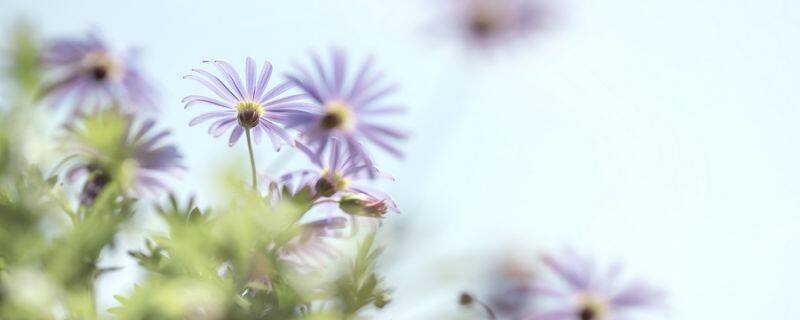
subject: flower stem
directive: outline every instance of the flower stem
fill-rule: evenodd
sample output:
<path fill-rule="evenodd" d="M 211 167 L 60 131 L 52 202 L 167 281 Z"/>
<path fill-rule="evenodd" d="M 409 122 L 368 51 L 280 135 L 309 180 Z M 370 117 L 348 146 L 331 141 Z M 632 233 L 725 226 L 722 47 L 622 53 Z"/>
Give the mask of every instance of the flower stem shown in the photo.
<path fill-rule="evenodd" d="M 251 138 L 250 128 L 246 128 L 245 131 L 248 148 L 251 167 L 252 183 L 253 188 L 257 191 L 258 190 L 257 183 L 257 178 L 255 162 L 254 155 Z"/>

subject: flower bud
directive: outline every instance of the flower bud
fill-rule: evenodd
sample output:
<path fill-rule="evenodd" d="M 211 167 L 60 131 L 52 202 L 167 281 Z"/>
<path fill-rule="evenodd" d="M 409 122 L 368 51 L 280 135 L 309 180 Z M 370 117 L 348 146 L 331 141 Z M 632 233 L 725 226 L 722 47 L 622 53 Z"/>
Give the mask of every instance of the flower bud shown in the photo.
<path fill-rule="evenodd" d="M 373 304 L 378 308 L 381 309 L 391 302 L 392 299 L 390 294 L 385 293 L 381 293 L 383 294 L 378 295 L 375 300 Z"/>
<path fill-rule="evenodd" d="M 339 203 L 340 209 L 347 213 L 352 215 L 372 217 L 379 218 L 384 216 L 389 209 L 384 200 L 368 199 L 366 197 L 358 195 L 347 195 L 342 197 Z"/>

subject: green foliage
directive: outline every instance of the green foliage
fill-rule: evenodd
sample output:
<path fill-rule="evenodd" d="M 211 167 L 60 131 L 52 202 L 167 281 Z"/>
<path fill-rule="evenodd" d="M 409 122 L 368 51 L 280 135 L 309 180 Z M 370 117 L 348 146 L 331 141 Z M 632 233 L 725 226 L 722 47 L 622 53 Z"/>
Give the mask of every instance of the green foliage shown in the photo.
<path fill-rule="evenodd" d="M 23 165 L 21 159 L 12 158 L 17 152 L 8 152 L 10 167 L 0 173 L 0 258 L 1 263 L 0 280 L 0 319 L 28 319 L 51 318 L 53 310 L 60 305 L 67 319 L 95 319 L 96 315 L 93 299 L 93 289 L 96 276 L 103 271 L 98 269 L 97 262 L 103 248 L 112 244 L 119 225 L 132 215 L 132 201 L 122 197 L 118 189 L 107 188 L 92 206 L 73 209 L 56 177 L 47 178 L 35 167 Z"/>
<path fill-rule="evenodd" d="M 359 245 L 356 255 L 353 260 L 349 262 L 347 271 L 338 278 L 334 284 L 336 295 L 344 298 L 342 302 L 343 308 L 345 314 L 356 314 L 362 309 L 373 303 L 378 309 L 383 307 L 390 302 L 390 293 L 383 284 L 383 280 L 374 272 L 374 264 L 377 259 L 383 250 L 379 248 L 375 248 L 375 234 L 373 233 L 366 236 Z"/>
<path fill-rule="evenodd" d="M 40 59 L 41 44 L 36 31 L 28 22 L 22 21 L 16 23 L 11 31 L 11 42 L 5 45 L 4 44 L 5 54 L 10 62 L 4 65 L 6 75 L 11 78 L 20 91 L 29 95 L 37 89 L 41 78 Z"/>
<path fill-rule="evenodd" d="M 167 204 L 156 209 L 169 226 L 169 235 L 156 236 L 146 242 L 145 250 L 129 252 L 142 266 L 151 271 L 151 278 L 127 298 L 119 298 L 123 305 L 113 311 L 124 319 L 183 319 L 194 313 L 212 314 L 221 319 L 328 319 L 355 318 L 357 314 L 371 303 L 382 305 L 387 304 L 386 293 L 373 269 L 380 250 L 373 249 L 374 239 L 371 234 L 361 244 L 355 258 L 349 262 L 348 267 L 330 280 L 319 271 L 301 273 L 284 258 L 289 250 L 289 243 L 302 235 L 298 222 L 311 207 L 313 199 L 308 188 L 293 194 L 284 189 L 280 201 L 276 202 L 243 188 L 229 193 L 235 195 L 225 207 L 211 214 L 194 206 L 194 199 L 190 199 L 186 205 L 180 205 L 174 196 L 170 196 Z M 171 299 L 152 299 L 159 296 L 169 297 L 191 289 L 201 293 L 196 298 L 206 302 L 179 308 L 182 304 Z"/>

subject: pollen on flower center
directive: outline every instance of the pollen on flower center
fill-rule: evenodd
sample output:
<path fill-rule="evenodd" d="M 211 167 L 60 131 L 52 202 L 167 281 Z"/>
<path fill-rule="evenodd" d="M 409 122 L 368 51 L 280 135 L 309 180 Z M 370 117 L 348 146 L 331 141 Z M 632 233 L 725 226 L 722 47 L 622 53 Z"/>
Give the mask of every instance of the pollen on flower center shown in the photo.
<path fill-rule="evenodd" d="M 97 82 L 101 82 L 113 79 L 120 79 L 123 69 L 120 65 L 119 61 L 108 53 L 106 52 L 99 51 L 87 54 L 84 58 L 82 62 L 84 68 L 90 77 Z"/>
<path fill-rule="evenodd" d="M 354 118 L 350 107 L 341 102 L 330 102 L 325 104 L 325 113 L 320 122 L 320 125 L 327 130 L 338 129 L 347 130 L 351 129 L 354 121 Z"/>
<path fill-rule="evenodd" d="M 322 195 L 328 197 L 333 195 L 337 192 L 346 188 L 348 183 L 348 180 L 344 178 L 341 174 L 337 172 L 332 174 L 331 175 L 327 169 L 321 173 L 320 177 L 314 186 L 316 191 Z"/>
<path fill-rule="evenodd" d="M 263 107 L 260 103 L 254 101 L 246 100 L 238 103 L 235 107 L 237 111 L 237 118 L 241 126 L 245 128 L 252 128 L 256 126 L 259 122 L 265 111 Z"/>
<path fill-rule="evenodd" d="M 605 301 L 599 298 L 590 295 L 586 295 L 581 297 L 579 307 L 577 311 L 577 317 L 581 320 L 601 320 L 606 318 L 605 316 L 608 310 L 608 307 Z"/>

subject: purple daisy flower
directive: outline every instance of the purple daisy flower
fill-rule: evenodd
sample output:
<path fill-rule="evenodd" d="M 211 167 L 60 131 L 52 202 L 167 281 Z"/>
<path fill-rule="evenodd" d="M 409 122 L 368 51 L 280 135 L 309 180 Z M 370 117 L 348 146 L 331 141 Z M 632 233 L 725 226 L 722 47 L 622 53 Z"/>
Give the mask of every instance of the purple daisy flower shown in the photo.
<path fill-rule="evenodd" d="M 468 43 L 477 47 L 486 48 L 504 43 L 522 39 L 549 26 L 552 13 L 552 5 L 551 0 L 450 0 L 452 13 L 454 17 L 456 30 Z"/>
<path fill-rule="evenodd" d="M 554 297 L 559 306 L 552 310 L 536 314 L 526 319 L 537 320 L 614 320 L 625 319 L 626 313 L 639 308 L 653 307 L 661 305 L 665 296 L 663 292 L 648 286 L 640 282 L 634 282 L 624 285 L 620 285 L 618 277 L 621 272 L 620 265 L 614 265 L 605 272 L 598 270 L 592 260 L 577 255 L 569 251 L 562 257 L 557 258 L 548 254 L 543 254 L 541 258 L 543 263 L 558 279 L 557 283 L 553 282 L 540 282 L 535 287 L 535 295 Z"/>
<path fill-rule="evenodd" d="M 124 114 L 113 108 L 90 115 L 79 115 L 77 120 L 66 126 L 68 149 L 77 153 L 65 160 L 68 166 L 66 170 L 67 178 L 74 181 L 86 176 L 85 184 L 81 194 L 81 202 L 89 206 L 111 181 L 129 186 L 138 194 L 156 194 L 163 191 L 168 191 L 169 187 L 162 181 L 165 176 L 175 176 L 185 170 L 182 161 L 182 156 L 174 145 L 165 143 L 164 139 L 169 135 L 169 130 L 155 131 L 155 120 L 143 121 L 141 125 L 135 126 L 136 121 L 132 116 Z"/>
<path fill-rule="evenodd" d="M 54 40 L 46 46 L 42 54 L 41 63 L 52 79 L 44 85 L 40 96 L 47 99 L 54 105 L 66 104 L 68 100 L 73 113 L 78 113 L 83 106 L 94 106 L 119 105 L 134 112 L 141 108 L 155 109 L 155 90 L 136 66 L 136 53 L 133 49 L 121 54 L 113 53 L 96 33 L 90 33 L 84 38 Z"/>
<path fill-rule="evenodd" d="M 342 146 L 338 139 L 332 139 L 327 158 L 299 142 L 295 146 L 309 157 L 318 170 L 302 170 L 289 173 L 280 177 L 278 182 L 294 191 L 304 187 L 312 187 L 316 198 L 324 197 L 335 198 L 343 209 L 347 208 L 346 212 L 353 214 L 359 208 L 360 215 L 376 217 L 381 217 L 388 211 L 398 211 L 396 204 L 387 194 L 353 181 L 370 178 L 374 176 L 383 176 L 391 179 L 390 176 L 381 174 L 377 169 L 365 163 L 363 159 Z"/>
<path fill-rule="evenodd" d="M 332 138 L 340 139 L 349 150 L 351 154 L 364 158 L 367 163 L 372 164 L 361 143 L 366 142 L 373 144 L 396 156 L 402 156 L 401 152 L 395 145 L 396 141 L 406 137 L 405 133 L 379 122 L 377 116 L 396 114 L 404 112 L 404 107 L 383 102 L 381 100 L 398 89 L 395 85 L 382 85 L 383 73 L 373 71 L 373 61 L 369 58 L 348 80 L 347 69 L 347 60 L 343 50 L 333 49 L 331 53 L 331 68 L 326 68 L 317 54 L 312 53 L 314 74 L 304 67 L 298 66 L 297 72 L 286 77 L 296 84 L 317 103 L 306 113 L 294 113 L 287 123 L 287 127 L 296 128 L 302 133 L 303 140 L 317 153 L 322 153 Z"/>
<path fill-rule="evenodd" d="M 255 142 L 259 143 L 263 135 L 268 136 L 277 151 L 283 143 L 294 146 L 294 139 L 280 124 L 284 123 L 290 114 L 305 114 L 302 110 L 312 105 L 303 101 L 308 97 L 304 94 L 282 95 L 295 86 L 291 81 L 285 81 L 267 91 L 273 68 L 269 62 L 265 61 L 258 77 L 256 63 L 250 56 L 246 60 L 246 82 L 243 82 L 239 75 L 229 63 L 218 60 L 205 62 L 213 64 L 220 72 L 224 81 L 211 73 L 201 69 L 192 69 L 196 74 L 187 75 L 183 78 L 195 80 L 213 92 L 217 98 L 198 95 L 187 96 L 182 101 L 186 107 L 196 104 L 212 105 L 223 110 L 206 112 L 192 119 L 188 125 L 193 126 L 210 120 L 214 120 L 207 131 L 214 137 L 219 137 L 230 129 L 229 145 L 233 146 L 247 130 L 252 130 Z"/>

